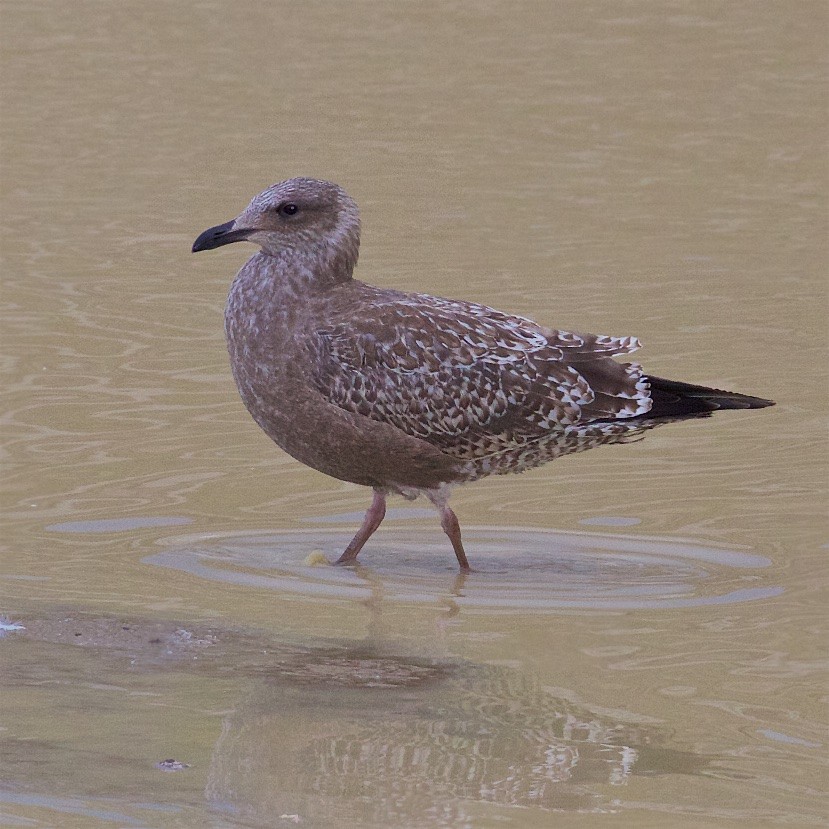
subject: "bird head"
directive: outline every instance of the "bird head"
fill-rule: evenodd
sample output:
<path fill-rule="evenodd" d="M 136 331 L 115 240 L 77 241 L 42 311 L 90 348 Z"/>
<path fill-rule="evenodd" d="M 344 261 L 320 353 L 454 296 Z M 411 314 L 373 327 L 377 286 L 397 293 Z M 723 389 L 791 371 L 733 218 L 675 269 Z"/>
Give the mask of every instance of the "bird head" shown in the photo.
<path fill-rule="evenodd" d="M 350 277 L 357 260 L 360 235 L 360 223 L 357 205 L 342 188 L 330 182 L 307 178 L 293 178 L 271 186 L 254 197 L 242 213 L 233 220 L 206 230 L 194 241 L 192 252 L 208 250 L 239 241 L 249 241 L 259 245 L 264 254 L 287 260 L 299 260 L 299 264 L 312 269 L 323 267 L 335 270 L 340 279 Z"/>

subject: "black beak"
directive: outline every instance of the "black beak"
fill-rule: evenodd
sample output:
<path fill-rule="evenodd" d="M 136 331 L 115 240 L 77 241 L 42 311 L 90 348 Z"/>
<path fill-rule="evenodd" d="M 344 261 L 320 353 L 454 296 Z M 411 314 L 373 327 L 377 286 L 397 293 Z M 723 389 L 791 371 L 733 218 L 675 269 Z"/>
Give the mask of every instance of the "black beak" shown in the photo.
<path fill-rule="evenodd" d="M 221 246 L 235 242 L 245 240 L 253 231 L 249 229 L 233 229 L 234 224 L 234 220 L 208 229 L 199 235 L 193 244 L 192 248 L 192 252 L 197 252 L 214 249 Z"/>

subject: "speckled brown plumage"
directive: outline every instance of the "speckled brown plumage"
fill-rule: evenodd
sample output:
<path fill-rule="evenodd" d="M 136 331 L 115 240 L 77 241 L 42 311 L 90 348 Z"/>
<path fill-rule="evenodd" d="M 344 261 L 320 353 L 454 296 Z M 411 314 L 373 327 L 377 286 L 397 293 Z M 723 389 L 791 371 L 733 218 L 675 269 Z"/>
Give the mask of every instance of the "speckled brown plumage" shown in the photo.
<path fill-rule="evenodd" d="M 333 477 L 373 487 L 376 495 L 362 528 L 339 561 L 351 562 L 385 515 L 385 494 L 395 492 L 411 497 L 423 492 L 437 505 L 462 569 L 468 569 L 456 517 L 447 504 L 449 487 L 488 475 L 522 471 L 561 456 L 605 444 L 635 440 L 661 422 L 705 415 L 719 408 L 759 408 L 771 401 L 647 376 L 638 364 L 613 360 L 640 347 L 637 339 L 555 331 L 527 319 L 471 303 L 368 286 L 352 277 L 359 249 L 360 224 L 357 207 L 342 189 L 328 182 L 299 178 L 276 184 L 257 196 L 237 219 L 204 232 L 194 243 L 194 252 L 245 239 L 262 247 L 239 271 L 229 294 L 225 317 L 231 367 L 242 399 L 258 424 L 278 445 L 301 462 Z"/>

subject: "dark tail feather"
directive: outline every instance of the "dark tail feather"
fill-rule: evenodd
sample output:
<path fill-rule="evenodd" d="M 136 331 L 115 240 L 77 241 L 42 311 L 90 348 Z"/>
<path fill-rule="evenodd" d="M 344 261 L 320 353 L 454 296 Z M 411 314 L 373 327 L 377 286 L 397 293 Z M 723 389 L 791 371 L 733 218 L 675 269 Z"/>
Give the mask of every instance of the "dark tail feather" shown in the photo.
<path fill-rule="evenodd" d="M 745 395 L 656 377 L 648 376 L 653 404 L 651 409 L 643 418 L 682 416 L 709 413 L 723 409 L 751 409 L 762 408 L 774 405 L 774 401 Z"/>

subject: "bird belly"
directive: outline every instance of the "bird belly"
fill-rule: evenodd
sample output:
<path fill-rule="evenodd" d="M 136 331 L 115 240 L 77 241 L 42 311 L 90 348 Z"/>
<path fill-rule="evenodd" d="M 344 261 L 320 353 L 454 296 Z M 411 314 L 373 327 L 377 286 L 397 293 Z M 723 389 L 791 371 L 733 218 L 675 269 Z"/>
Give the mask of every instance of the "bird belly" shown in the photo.
<path fill-rule="evenodd" d="M 340 480 L 397 491 L 403 488 L 433 488 L 459 479 L 463 464 L 423 440 L 410 436 L 393 426 L 344 410 L 327 400 L 314 386 L 299 360 L 281 361 L 277 367 L 271 360 L 253 358 L 252 354 L 238 355 L 231 346 L 231 365 L 240 396 L 255 421 L 278 446 L 301 463 Z"/>

